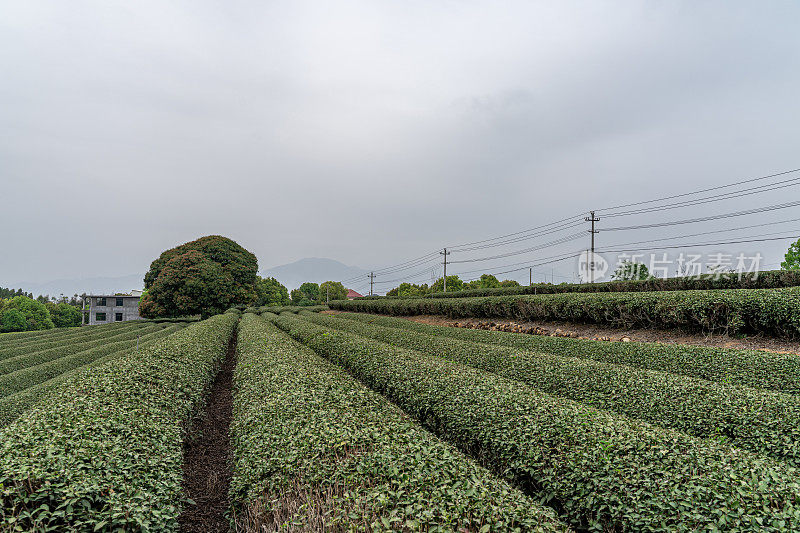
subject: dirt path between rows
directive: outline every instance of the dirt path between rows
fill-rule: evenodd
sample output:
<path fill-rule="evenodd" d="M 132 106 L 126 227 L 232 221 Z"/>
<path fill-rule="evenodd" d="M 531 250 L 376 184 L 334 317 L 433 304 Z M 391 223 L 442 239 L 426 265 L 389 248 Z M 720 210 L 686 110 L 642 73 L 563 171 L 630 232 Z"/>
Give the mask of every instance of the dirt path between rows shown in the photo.
<path fill-rule="evenodd" d="M 220 533 L 230 531 L 230 524 L 226 515 L 229 508 L 229 498 L 228 494 L 231 477 L 231 452 L 229 434 L 229 429 L 232 413 L 232 384 L 233 372 L 236 362 L 236 332 L 228 347 L 225 360 L 209 392 L 206 408 L 201 418 L 195 419 L 184 447 L 184 491 L 197 505 L 187 507 L 179 518 L 180 531 L 188 533 Z"/>

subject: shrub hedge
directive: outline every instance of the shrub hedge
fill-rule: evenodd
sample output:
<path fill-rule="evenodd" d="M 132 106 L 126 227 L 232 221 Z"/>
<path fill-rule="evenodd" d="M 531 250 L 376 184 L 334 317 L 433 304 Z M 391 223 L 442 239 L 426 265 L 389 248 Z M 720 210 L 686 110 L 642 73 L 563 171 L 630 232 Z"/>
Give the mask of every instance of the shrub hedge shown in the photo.
<path fill-rule="evenodd" d="M 67 328 L 57 328 L 46 330 L 30 331 L 0 334 L 0 352 L 15 348 L 24 346 L 32 348 L 39 343 L 46 343 L 54 341 L 57 338 L 65 339 L 79 337 L 86 335 L 106 334 L 110 331 L 148 323 L 140 319 L 139 321 L 132 321 L 116 322 L 108 324 Z"/>
<path fill-rule="evenodd" d="M 109 343 L 133 339 L 164 326 L 153 324 L 143 324 L 132 327 L 118 329 L 87 337 L 82 337 L 78 339 L 55 339 L 34 350 L 19 348 L 0 355 L 0 375 L 46 362 Z"/>
<path fill-rule="evenodd" d="M 136 349 L 130 347 L 124 350 L 112 352 L 91 362 L 60 374 L 36 385 L 27 388 L 19 392 L 0 398 L 0 429 L 17 418 L 37 403 L 46 398 L 50 398 L 56 392 L 65 386 L 68 380 L 79 379 L 82 372 Z M 161 329 L 141 340 L 139 347 L 142 350 L 185 327 L 186 323 L 177 323 L 171 326 Z"/>
<path fill-rule="evenodd" d="M 94 361 L 109 354 L 130 348 L 135 347 L 137 342 L 136 337 L 128 340 L 101 344 L 100 346 L 69 354 L 63 357 L 8 373 L 0 376 L 0 398 L 16 393 L 43 382 L 64 373 Z M 154 325 L 153 327 L 144 331 L 139 341 L 146 340 L 167 326 Z"/>
<path fill-rule="evenodd" d="M 664 292 L 565 294 L 468 298 L 441 298 L 331 301 L 331 308 L 342 310 L 397 315 L 437 314 L 452 317 L 498 317 L 522 320 L 561 320 L 582 323 L 594 323 L 627 328 L 675 328 L 707 332 L 744 333 L 764 333 L 793 338 L 800 335 L 800 288 L 782 289 L 754 289 Z"/>
<path fill-rule="evenodd" d="M 322 355 L 345 367 L 351 374 L 388 397 L 435 432 L 481 460 L 543 502 L 559 509 L 562 516 L 577 528 L 610 531 L 682 531 L 706 529 L 777 531 L 800 529 L 800 485 L 797 480 L 797 470 L 779 462 L 712 441 L 692 437 L 565 399 L 553 397 L 520 383 L 450 361 L 323 327 L 284 314 L 275 320 L 278 325 Z"/>
<path fill-rule="evenodd" d="M 100 365 L 89 370 L 47 402 L 34 408 L 25 415 L 0 431 L 0 529 L 48 531 L 178 531 L 177 518 L 184 502 L 182 490 L 182 443 L 185 426 L 199 407 L 203 391 L 210 385 L 224 356 L 238 319 L 232 315 L 219 315 L 187 327 L 145 350 L 113 359 L 113 363 Z"/>
<path fill-rule="evenodd" d="M 247 313 L 242 319 L 238 332 L 237 365 L 234 374 L 234 400 L 231 436 L 234 453 L 234 473 L 230 492 L 237 531 L 294 530 L 312 531 L 400 530 L 411 531 L 443 530 L 448 531 L 563 531 L 568 528 L 555 519 L 554 513 L 497 478 L 414 423 L 401 410 L 307 348 L 297 343 L 263 318 Z"/>
<path fill-rule="evenodd" d="M 582 359 L 519 350 L 502 346 L 483 344 L 356 322 L 333 317 L 304 314 L 303 319 L 398 346 L 445 358 L 522 382 L 542 391 L 704 438 L 723 439 L 738 447 L 784 460 L 793 466 L 800 466 L 800 397 L 794 395 L 721 384 L 689 377 Z"/>
<path fill-rule="evenodd" d="M 338 317 L 439 336 L 566 356 L 582 358 L 689 376 L 716 382 L 795 394 L 800 393 L 800 355 L 782 354 L 753 350 L 741 350 L 696 346 L 639 342 L 604 342 L 580 339 L 467 329 L 429 325 L 398 318 L 356 313 L 340 313 Z"/>
<path fill-rule="evenodd" d="M 256 312 L 263 313 L 279 314 L 283 312 L 289 312 L 297 314 L 302 311 L 315 312 L 325 311 L 329 309 L 328 305 L 316 305 L 312 306 L 265 306 L 256 309 Z"/>
<path fill-rule="evenodd" d="M 470 297 L 533 294 L 552 294 L 576 292 L 586 293 L 605 292 L 625 292 L 732 289 L 764 289 L 800 286 L 800 271 L 794 270 L 761 271 L 756 275 L 752 273 L 736 273 L 704 274 L 699 276 L 664 278 L 656 278 L 644 280 L 613 281 L 590 284 L 563 284 L 539 283 L 528 286 L 475 289 L 444 293 L 440 292 L 428 294 L 426 298 Z"/>

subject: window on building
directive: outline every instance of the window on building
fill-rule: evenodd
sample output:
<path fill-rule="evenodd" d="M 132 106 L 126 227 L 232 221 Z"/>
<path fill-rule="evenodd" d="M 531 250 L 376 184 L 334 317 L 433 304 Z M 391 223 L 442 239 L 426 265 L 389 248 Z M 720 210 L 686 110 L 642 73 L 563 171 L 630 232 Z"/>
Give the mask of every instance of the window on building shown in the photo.
<path fill-rule="evenodd" d="M 117 313 L 115 313 L 115 321 L 122 321 L 123 319 L 123 313 L 119 312 Z"/>
<path fill-rule="evenodd" d="M 117 297 L 116 299 L 115 306 L 119 307 L 124 305 L 124 303 L 123 298 L 121 298 Z"/>
<path fill-rule="evenodd" d="M 101 298 L 97 298 L 97 302 L 96 305 L 99 306 L 105 306 L 107 305 L 105 296 Z"/>
<path fill-rule="evenodd" d="M 106 313 L 102 312 L 97 312 L 95 316 L 96 321 L 101 322 L 106 321 Z"/>

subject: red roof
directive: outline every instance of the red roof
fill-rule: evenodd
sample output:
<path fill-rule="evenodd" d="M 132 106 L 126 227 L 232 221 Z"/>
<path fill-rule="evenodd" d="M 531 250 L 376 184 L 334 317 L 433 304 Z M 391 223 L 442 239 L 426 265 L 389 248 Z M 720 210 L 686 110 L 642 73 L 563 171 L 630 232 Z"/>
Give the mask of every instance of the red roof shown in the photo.
<path fill-rule="evenodd" d="M 362 295 L 351 289 L 348 289 L 348 291 L 347 298 L 350 299 L 351 298 L 362 297 Z"/>

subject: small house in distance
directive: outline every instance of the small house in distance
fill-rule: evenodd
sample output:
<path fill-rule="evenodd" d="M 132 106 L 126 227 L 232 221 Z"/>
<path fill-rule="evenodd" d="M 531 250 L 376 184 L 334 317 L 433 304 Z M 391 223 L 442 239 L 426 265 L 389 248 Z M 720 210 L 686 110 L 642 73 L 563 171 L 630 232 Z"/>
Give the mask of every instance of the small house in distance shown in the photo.
<path fill-rule="evenodd" d="M 84 308 L 84 312 L 88 314 L 88 322 L 85 318 L 84 323 L 90 325 L 102 324 L 140 319 L 138 307 L 141 291 L 133 291 L 128 294 L 100 295 L 87 295 L 89 309 Z"/>
<path fill-rule="evenodd" d="M 348 289 L 347 299 L 349 300 L 353 300 L 353 299 L 358 297 L 362 297 L 362 295 L 355 291 L 351 289 Z"/>

